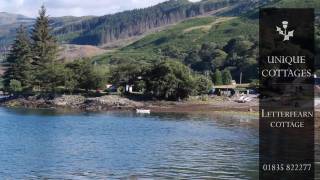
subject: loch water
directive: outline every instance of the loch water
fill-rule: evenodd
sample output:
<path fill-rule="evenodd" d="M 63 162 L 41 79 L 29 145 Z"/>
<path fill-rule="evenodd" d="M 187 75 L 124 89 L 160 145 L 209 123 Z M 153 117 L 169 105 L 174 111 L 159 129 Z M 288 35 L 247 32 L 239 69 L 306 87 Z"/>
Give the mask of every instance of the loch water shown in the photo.
<path fill-rule="evenodd" d="M 0 179 L 144 179 L 223 179 L 227 180 L 234 179 L 258 179 L 258 129 L 255 125 L 255 118 L 232 115 L 223 116 L 217 115 L 158 114 L 144 115 L 126 112 L 101 113 L 75 112 L 61 112 L 54 110 L 46 110 L 14 109 L 0 108 Z"/>

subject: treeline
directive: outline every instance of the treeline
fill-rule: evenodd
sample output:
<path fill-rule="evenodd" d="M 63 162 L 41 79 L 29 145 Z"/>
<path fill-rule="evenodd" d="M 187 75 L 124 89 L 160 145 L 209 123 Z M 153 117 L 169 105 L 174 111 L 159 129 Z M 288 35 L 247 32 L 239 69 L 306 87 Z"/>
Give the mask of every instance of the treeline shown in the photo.
<path fill-rule="evenodd" d="M 188 67 L 182 63 L 174 60 L 167 59 L 153 64 L 142 64 L 126 63 L 120 64 L 114 67 L 111 71 L 110 78 L 110 82 L 111 82 L 118 87 L 125 87 L 126 85 L 130 85 L 134 87 L 134 91 L 141 92 L 146 96 L 153 97 L 159 99 L 166 99 L 173 100 L 184 99 L 192 95 L 200 95 L 207 94 L 212 88 L 212 81 L 206 77 L 200 74 L 193 71 Z"/>
<path fill-rule="evenodd" d="M 65 64 L 57 59 L 58 47 L 55 37 L 52 34 L 51 29 L 49 26 L 49 19 L 46 13 L 45 7 L 42 7 L 39 12 L 39 16 L 36 20 L 30 34 L 22 25 L 18 28 L 16 37 L 5 63 L 7 69 L 4 75 L 4 87 L 5 91 L 13 93 L 32 93 L 36 92 L 43 93 L 53 93 L 57 92 L 59 87 L 62 87 L 66 90 L 71 92 L 77 88 L 88 89 L 100 87 L 105 79 L 103 74 L 89 62 L 83 61 Z"/>
<path fill-rule="evenodd" d="M 83 92 L 87 93 L 91 90 L 104 90 L 107 83 L 111 83 L 117 87 L 118 92 L 125 93 L 124 89 L 127 85 L 134 86 L 135 90 L 145 95 L 160 99 L 169 99 L 174 100 L 187 98 L 191 95 L 207 94 L 212 87 L 212 83 L 208 78 L 193 71 L 183 63 L 168 59 L 152 64 L 137 64 L 133 63 L 113 65 L 114 66 L 99 65 L 89 60 L 79 60 L 69 63 L 65 63 L 57 59 L 58 46 L 49 26 L 49 20 L 46 14 L 46 9 L 42 7 L 30 34 L 26 30 L 22 25 L 18 30 L 16 38 L 13 44 L 6 62 L 7 69 L 4 76 L 4 87 L 5 91 L 15 94 L 49 94 Z"/>
<path fill-rule="evenodd" d="M 175 23 L 188 18 L 197 16 L 225 7 L 233 5 L 240 2 L 236 0 L 205 1 L 196 3 L 192 3 L 187 0 L 170 0 L 155 6 L 143 9 L 132 10 L 105 16 L 87 19 L 79 22 L 70 24 L 58 29 L 55 34 L 66 41 L 73 44 L 82 44 L 99 45 L 142 34 L 152 29 L 166 25 Z"/>
<path fill-rule="evenodd" d="M 258 71 L 258 64 L 257 60 L 258 52 L 258 43 L 253 40 L 249 40 L 240 37 L 229 40 L 225 46 L 214 43 L 203 43 L 200 48 L 187 51 L 181 50 L 172 45 L 167 46 L 161 51 L 163 56 L 170 57 L 168 58 L 182 59 L 182 62 L 195 71 L 205 75 L 211 78 L 215 85 L 230 84 L 229 80 L 219 80 L 222 79 L 226 79 L 221 75 L 226 74 L 231 74 L 233 78 L 239 82 L 241 73 L 243 74 L 242 78 L 242 82 L 249 82 L 253 81 L 259 77 L 257 77 Z M 215 76 L 220 76 L 220 73 L 222 78 Z"/>

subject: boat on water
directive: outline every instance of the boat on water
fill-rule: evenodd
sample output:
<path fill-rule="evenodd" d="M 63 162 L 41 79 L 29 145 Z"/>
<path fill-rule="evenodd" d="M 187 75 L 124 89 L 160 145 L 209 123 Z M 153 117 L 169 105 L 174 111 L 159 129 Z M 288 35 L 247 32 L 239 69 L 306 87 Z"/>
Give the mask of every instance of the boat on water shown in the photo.
<path fill-rule="evenodd" d="M 150 114 L 151 111 L 147 109 L 136 109 L 136 113 L 143 114 Z"/>

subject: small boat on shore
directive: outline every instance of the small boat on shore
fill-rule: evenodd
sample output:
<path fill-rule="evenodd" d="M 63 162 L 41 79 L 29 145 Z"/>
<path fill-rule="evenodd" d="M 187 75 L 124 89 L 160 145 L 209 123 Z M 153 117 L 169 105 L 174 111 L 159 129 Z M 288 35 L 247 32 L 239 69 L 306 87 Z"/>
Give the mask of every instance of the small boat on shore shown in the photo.
<path fill-rule="evenodd" d="M 239 103 L 243 103 L 250 102 L 252 99 L 250 97 L 242 96 L 240 98 L 235 101 Z"/>
<path fill-rule="evenodd" d="M 136 113 L 143 114 L 150 114 L 151 111 L 146 109 L 136 109 Z"/>

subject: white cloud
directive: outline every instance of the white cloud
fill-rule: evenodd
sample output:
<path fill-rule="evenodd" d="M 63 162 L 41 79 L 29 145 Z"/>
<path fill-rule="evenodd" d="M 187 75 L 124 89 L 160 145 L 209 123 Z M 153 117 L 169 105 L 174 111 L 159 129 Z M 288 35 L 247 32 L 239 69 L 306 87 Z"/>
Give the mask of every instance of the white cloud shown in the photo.
<path fill-rule="evenodd" d="M 49 15 L 54 17 L 59 16 L 63 16 L 70 15 L 74 16 L 97 15 L 101 15 L 110 14 L 122 11 L 131 9 L 148 7 L 156 4 L 167 0 L 0 0 L 0 12 L 19 13 L 27 16 L 34 17 L 37 15 L 38 10 L 43 3 L 46 7 Z M 190 0 L 193 1 L 200 1 L 198 0 Z"/>

